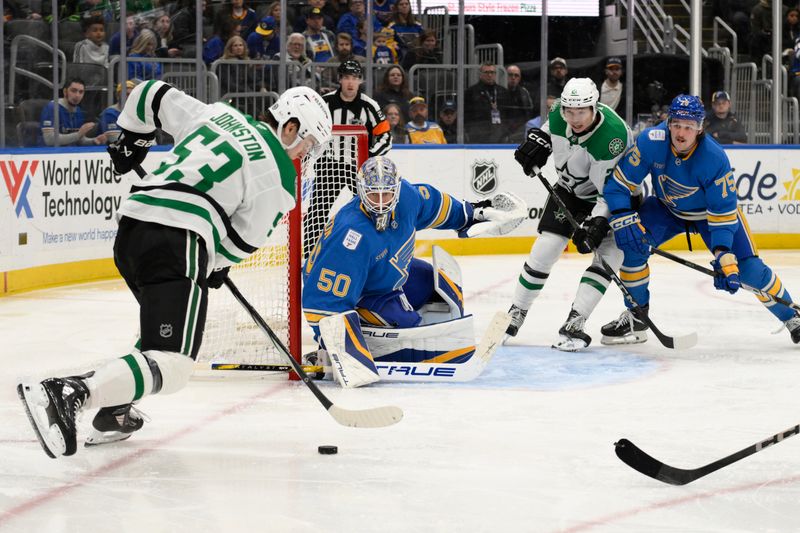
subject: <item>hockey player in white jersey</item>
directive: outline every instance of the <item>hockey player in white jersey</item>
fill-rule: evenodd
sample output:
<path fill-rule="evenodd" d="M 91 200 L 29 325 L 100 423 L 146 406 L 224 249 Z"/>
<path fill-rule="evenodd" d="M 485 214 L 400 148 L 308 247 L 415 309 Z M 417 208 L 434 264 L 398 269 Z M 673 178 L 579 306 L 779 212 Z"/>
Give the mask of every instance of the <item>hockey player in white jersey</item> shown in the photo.
<path fill-rule="evenodd" d="M 631 133 L 624 121 L 610 108 L 598 102 L 599 94 L 593 81 L 587 78 L 572 78 L 565 86 L 560 99 L 551 108 L 547 122 L 539 129 L 534 128 L 528 131 L 526 139 L 514 153 L 527 175 L 543 167 L 552 153 L 559 180 L 554 189 L 577 220 L 584 220 L 575 232 L 553 198 L 548 198 L 538 229 L 539 233 L 521 272 L 509 312 L 512 319 L 506 334 L 515 337 L 530 307 L 542 290 L 552 269 L 571 237 L 579 252 L 597 254 L 583 275 L 566 321 L 559 330 L 559 337 L 552 347 L 565 351 L 576 351 L 587 347 L 592 339 L 584 330 L 584 324 L 612 281 L 602 266 L 598 254 L 616 271 L 622 263 L 623 254 L 616 246 L 613 236 L 609 235 L 608 208 L 598 192 L 631 141 Z"/>
<path fill-rule="evenodd" d="M 292 159 L 319 155 L 331 138 L 331 116 L 322 98 L 306 87 L 287 90 L 267 112 L 267 123 L 259 122 L 221 102 L 207 105 L 163 82 L 154 80 L 138 85 L 130 94 L 118 121 L 123 133 L 108 149 L 116 172 L 141 171 L 140 165 L 153 142 L 157 128 L 170 134 L 177 142 L 158 167 L 138 183 L 118 211 L 119 230 L 114 245 L 114 262 L 140 306 L 140 341 L 132 352 L 82 375 L 19 383 L 18 392 L 43 449 L 51 457 L 75 454 L 77 443 L 75 420 L 79 410 L 101 408 L 93 422 L 94 431 L 86 445 L 121 440 L 142 427 L 143 419 L 131 410 L 131 403 L 149 395 L 174 393 L 186 385 L 203 337 L 208 288 L 220 288 L 229 268 L 262 246 L 276 224 L 295 205 L 296 173 Z"/>

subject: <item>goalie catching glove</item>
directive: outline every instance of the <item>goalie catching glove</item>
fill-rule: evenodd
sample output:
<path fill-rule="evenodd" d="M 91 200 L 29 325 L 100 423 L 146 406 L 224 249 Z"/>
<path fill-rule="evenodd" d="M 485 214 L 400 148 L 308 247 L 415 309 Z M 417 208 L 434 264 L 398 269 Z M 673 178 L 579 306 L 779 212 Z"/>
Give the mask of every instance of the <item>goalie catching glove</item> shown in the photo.
<path fill-rule="evenodd" d="M 467 238 L 482 235 L 493 236 L 506 234 L 517 228 L 528 215 L 527 207 L 523 200 L 511 193 L 502 192 L 497 194 L 489 200 L 484 200 L 480 202 L 470 204 L 473 209 L 472 215 L 465 226 L 458 233 L 459 238 Z"/>
<path fill-rule="evenodd" d="M 119 174 L 124 174 L 132 170 L 143 162 L 152 146 L 156 144 L 155 137 L 155 131 L 148 133 L 137 133 L 122 129 L 118 139 L 108 145 L 107 150 L 111 158 L 115 171 Z"/>

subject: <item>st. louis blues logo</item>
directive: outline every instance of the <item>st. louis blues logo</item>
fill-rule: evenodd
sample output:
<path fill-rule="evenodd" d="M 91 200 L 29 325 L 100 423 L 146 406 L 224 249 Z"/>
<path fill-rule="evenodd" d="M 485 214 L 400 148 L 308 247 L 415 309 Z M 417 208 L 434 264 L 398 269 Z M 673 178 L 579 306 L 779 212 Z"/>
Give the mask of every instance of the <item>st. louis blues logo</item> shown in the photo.
<path fill-rule="evenodd" d="M 699 190 L 699 187 L 692 187 L 684 185 L 672 179 L 668 176 L 664 174 L 658 175 L 658 182 L 663 194 L 663 200 L 672 207 L 676 207 L 675 201 L 692 195 Z"/>
<path fill-rule="evenodd" d="M 38 160 L 24 160 L 18 163 L 14 161 L 0 161 L 0 172 L 2 173 L 6 187 L 8 191 L 18 219 L 24 210 L 26 218 L 33 218 L 32 212 L 28 198 L 28 194 L 31 184 L 31 178 L 35 173 L 39 163 Z"/>

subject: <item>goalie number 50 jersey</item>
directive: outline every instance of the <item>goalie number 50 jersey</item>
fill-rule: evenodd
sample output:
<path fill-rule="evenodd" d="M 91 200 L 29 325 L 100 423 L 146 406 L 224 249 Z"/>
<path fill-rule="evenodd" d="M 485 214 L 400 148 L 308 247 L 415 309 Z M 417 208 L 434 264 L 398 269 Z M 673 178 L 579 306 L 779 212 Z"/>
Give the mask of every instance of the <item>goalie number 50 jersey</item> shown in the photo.
<path fill-rule="evenodd" d="M 148 133 L 160 128 L 175 139 L 174 148 L 163 156 L 159 166 L 132 188 L 132 194 L 121 205 L 118 215 L 193 231 L 203 238 L 208 251 L 209 271 L 238 263 L 264 244 L 277 223 L 295 204 L 296 171 L 293 164 L 273 132 L 265 125 L 223 103 L 205 104 L 163 82 L 152 80 L 134 87 L 117 122 L 121 128 L 138 133 Z"/>

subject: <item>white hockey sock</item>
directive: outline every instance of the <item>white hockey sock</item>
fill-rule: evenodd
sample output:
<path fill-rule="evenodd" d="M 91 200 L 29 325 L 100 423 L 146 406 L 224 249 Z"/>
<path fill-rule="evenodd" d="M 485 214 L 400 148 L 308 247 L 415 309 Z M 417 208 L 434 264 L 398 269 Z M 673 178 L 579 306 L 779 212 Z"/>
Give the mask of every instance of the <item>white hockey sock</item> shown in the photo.
<path fill-rule="evenodd" d="M 87 403 L 87 408 L 98 408 L 119 405 L 129 403 L 151 393 L 153 385 L 153 375 L 145 358 L 140 352 L 134 351 L 124 357 L 112 360 L 94 371 L 93 375 L 85 380 L 90 392 L 90 397 Z"/>
<path fill-rule="evenodd" d="M 567 238 L 553 233 L 545 232 L 538 237 L 534 244 L 519 276 L 512 303 L 522 309 L 529 309 L 533 302 L 541 292 L 553 266 L 562 253 L 567 242 Z"/>
<path fill-rule="evenodd" d="M 580 281 L 577 293 L 571 307 L 585 318 L 589 317 L 606 291 L 610 283 L 610 278 L 603 269 L 591 264 L 584 273 Z"/>

